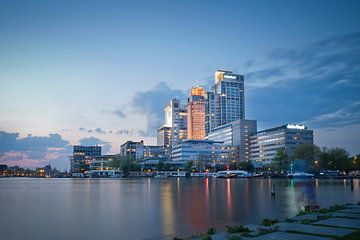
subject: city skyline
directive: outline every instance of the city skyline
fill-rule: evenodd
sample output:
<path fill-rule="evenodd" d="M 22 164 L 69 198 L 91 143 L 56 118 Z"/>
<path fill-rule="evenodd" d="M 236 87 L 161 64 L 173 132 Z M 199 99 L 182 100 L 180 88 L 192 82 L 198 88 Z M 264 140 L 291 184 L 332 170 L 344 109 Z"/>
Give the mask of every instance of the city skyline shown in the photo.
<path fill-rule="evenodd" d="M 121 144 L 129 140 L 143 140 L 148 144 L 156 144 L 156 130 L 163 122 L 163 109 L 172 98 L 185 99 L 196 80 L 209 91 L 217 69 L 229 70 L 245 76 L 246 117 L 258 120 L 258 130 L 288 123 L 303 123 L 314 129 L 315 143 L 321 146 L 332 146 L 343 147 L 352 154 L 357 154 L 360 131 L 359 65 L 360 35 L 359 28 L 360 18 L 355 14 L 360 5 L 355 1 L 339 6 L 331 1 L 299 4 L 282 1 L 258 4 L 229 2 L 219 5 L 214 2 L 190 4 L 185 2 L 170 5 L 158 2 L 151 6 L 152 11 L 146 12 L 147 3 L 137 6 L 130 2 L 122 5 L 110 1 L 106 4 L 93 2 L 84 7 L 78 2 L 61 5 L 39 1 L 33 5 L 9 3 L 0 11 L 0 32 L 3 37 L 0 41 L 0 84 L 0 163 L 31 167 L 42 166 L 49 163 L 59 168 L 69 168 L 68 158 L 75 144 L 91 145 L 98 144 L 103 146 L 104 153 L 118 153 Z M 257 13 L 255 20 L 251 16 L 251 12 Z M 181 22 L 185 13 L 187 18 Z"/>

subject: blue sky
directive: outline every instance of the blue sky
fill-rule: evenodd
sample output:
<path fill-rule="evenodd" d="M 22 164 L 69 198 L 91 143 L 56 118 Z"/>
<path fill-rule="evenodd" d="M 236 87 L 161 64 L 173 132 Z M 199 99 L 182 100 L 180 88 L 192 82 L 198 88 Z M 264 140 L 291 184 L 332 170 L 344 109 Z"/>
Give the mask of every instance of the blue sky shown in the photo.
<path fill-rule="evenodd" d="M 215 69 L 226 69 L 245 75 L 246 87 L 246 117 L 258 120 L 259 129 L 280 125 L 288 122 L 303 123 L 315 130 L 315 142 L 322 146 L 337 146 L 346 148 L 352 154 L 359 153 L 360 119 L 360 14 L 360 1 L 142 1 L 0 1 L 0 144 L 0 161 L 12 165 L 16 164 L 32 167 L 49 163 L 61 169 L 69 167 L 67 156 L 71 151 L 71 144 L 101 144 L 108 153 L 118 153 L 120 144 L 129 139 L 136 140 L 144 139 L 147 144 L 155 144 L 155 129 L 162 121 L 163 107 L 171 97 L 184 98 L 197 79 L 201 85 L 208 87 L 212 84 Z"/>

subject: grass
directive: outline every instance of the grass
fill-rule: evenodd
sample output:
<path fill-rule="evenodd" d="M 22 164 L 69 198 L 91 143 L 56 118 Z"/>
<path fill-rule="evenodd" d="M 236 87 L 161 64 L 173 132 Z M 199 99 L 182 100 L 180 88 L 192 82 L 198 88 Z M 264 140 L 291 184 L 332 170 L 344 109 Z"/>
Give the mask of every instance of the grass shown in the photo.
<path fill-rule="evenodd" d="M 250 232 L 250 229 L 246 227 L 243 226 L 243 225 L 240 225 L 236 226 L 226 226 L 228 234 L 229 233 L 246 233 Z"/>
<path fill-rule="evenodd" d="M 261 225 L 264 226 L 271 226 L 276 223 L 278 222 L 277 218 L 265 218 L 264 220 L 263 218 Z"/>
<path fill-rule="evenodd" d="M 300 223 L 303 224 L 310 224 L 317 221 L 318 220 L 305 219 L 300 220 Z"/>
<path fill-rule="evenodd" d="M 297 216 L 300 216 L 308 214 L 309 212 L 305 210 L 299 210 L 297 214 Z"/>

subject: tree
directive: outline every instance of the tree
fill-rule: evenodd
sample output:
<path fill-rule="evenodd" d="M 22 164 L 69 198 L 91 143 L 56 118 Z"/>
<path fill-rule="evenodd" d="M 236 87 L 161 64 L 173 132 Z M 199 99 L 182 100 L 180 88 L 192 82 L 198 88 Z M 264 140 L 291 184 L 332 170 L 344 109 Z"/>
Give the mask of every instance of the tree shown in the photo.
<path fill-rule="evenodd" d="M 349 155 L 347 151 L 341 148 L 329 148 L 323 147 L 319 155 L 319 166 L 321 169 L 334 170 L 340 170 L 345 171 L 352 170 L 353 168 L 353 164 Z"/>
<path fill-rule="evenodd" d="M 285 154 L 285 149 L 282 148 L 277 150 L 276 155 L 273 160 L 272 163 L 272 168 L 279 173 L 283 173 L 284 171 L 288 170 L 290 163 L 289 159 L 286 153 Z"/>
<path fill-rule="evenodd" d="M 193 163 L 193 161 L 187 161 L 184 168 L 185 171 L 190 171 L 188 172 L 192 171 Z"/>
<path fill-rule="evenodd" d="M 313 172 L 320 170 L 318 169 L 317 158 L 318 158 L 321 151 L 319 147 L 313 144 L 309 144 L 307 143 L 299 146 L 294 150 L 292 157 L 293 168 L 297 170 L 304 171 L 309 171 L 309 170 Z"/>
<path fill-rule="evenodd" d="M 360 170 L 360 154 L 357 155 L 352 157 L 351 158 L 352 170 Z"/>
<path fill-rule="evenodd" d="M 254 167 L 250 161 L 241 161 L 240 163 L 239 161 L 238 167 L 239 165 L 239 169 L 246 170 L 244 171 L 252 172 L 254 171 Z"/>
<path fill-rule="evenodd" d="M 160 160 L 156 166 L 157 170 L 158 171 L 162 171 L 164 168 L 164 162 Z"/>
<path fill-rule="evenodd" d="M 119 169 L 121 165 L 121 159 L 120 155 L 116 155 L 110 162 L 109 160 L 109 167 L 111 167 L 113 169 Z"/>

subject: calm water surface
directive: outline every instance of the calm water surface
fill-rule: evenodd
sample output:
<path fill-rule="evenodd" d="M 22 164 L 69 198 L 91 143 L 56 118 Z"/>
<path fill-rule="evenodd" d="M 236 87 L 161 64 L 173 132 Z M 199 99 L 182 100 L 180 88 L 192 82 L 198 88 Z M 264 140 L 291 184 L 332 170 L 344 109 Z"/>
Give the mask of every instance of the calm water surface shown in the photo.
<path fill-rule="evenodd" d="M 360 198 L 360 180 L 355 180 L 355 191 L 350 191 L 350 182 L 345 180 L 298 180 L 276 179 L 176 179 L 44 179 L 2 178 L 0 182 L 0 225 L 1 239 L 104 239 L 169 239 L 175 236 L 184 236 L 202 231 L 213 226 L 223 226 L 234 222 L 245 223 L 258 223 L 265 217 L 274 217 L 283 218 L 295 215 L 300 207 L 309 203 L 318 204 L 323 207 L 338 203 L 358 202 Z M 272 198 L 270 193 L 272 182 L 276 187 L 276 196 Z"/>

